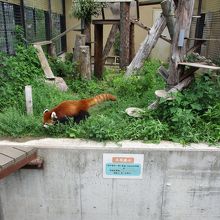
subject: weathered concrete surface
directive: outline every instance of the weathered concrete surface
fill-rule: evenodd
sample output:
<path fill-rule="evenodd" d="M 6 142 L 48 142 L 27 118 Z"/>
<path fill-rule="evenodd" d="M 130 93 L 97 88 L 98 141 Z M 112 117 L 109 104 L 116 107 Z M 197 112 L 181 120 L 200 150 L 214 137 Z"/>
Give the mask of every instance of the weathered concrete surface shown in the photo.
<path fill-rule="evenodd" d="M 163 142 L 158 145 L 127 141 L 117 144 L 92 142 L 68 139 L 44 139 L 28 141 L 24 143 L 20 142 L 0 141 L 0 147 L 4 145 L 39 146 L 39 154 L 45 158 L 45 170 L 21 170 L 6 178 L 0 182 L 0 219 L 7 220 L 118 220 L 160 220 L 184 220 L 188 219 L 199 220 L 211 220 L 220 219 L 220 148 L 210 147 L 204 144 L 184 147 L 178 144 Z M 139 180 L 131 179 L 102 179 L 102 159 L 103 153 L 144 153 L 144 168 L 143 179 Z"/>

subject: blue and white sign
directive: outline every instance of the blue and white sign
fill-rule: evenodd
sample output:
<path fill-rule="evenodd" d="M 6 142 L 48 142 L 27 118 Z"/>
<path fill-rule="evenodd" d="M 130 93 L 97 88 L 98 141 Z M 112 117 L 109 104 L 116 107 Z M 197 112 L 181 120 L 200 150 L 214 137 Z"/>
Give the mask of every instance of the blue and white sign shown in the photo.
<path fill-rule="evenodd" d="M 142 179 L 144 155 L 142 154 L 103 154 L 103 177 L 106 178 L 125 178 L 138 179 Z"/>

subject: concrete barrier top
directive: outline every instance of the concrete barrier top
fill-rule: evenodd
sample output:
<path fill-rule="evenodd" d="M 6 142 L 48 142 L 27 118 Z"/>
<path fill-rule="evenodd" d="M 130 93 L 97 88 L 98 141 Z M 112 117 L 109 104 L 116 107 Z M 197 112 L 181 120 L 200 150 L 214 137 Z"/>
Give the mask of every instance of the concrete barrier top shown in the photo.
<path fill-rule="evenodd" d="M 10 146 L 29 147 L 44 148 L 48 149 L 49 148 L 54 149 L 52 148 L 67 149 L 98 149 L 102 150 L 106 149 L 125 150 L 152 150 L 167 151 L 165 150 L 172 151 L 220 151 L 220 144 L 214 146 L 203 143 L 184 145 L 177 143 L 166 141 L 162 141 L 159 143 L 145 143 L 142 141 L 134 141 L 126 140 L 118 142 L 98 142 L 90 140 L 75 139 L 65 138 L 53 138 L 31 139 L 24 139 L 0 139 L 0 146 Z"/>

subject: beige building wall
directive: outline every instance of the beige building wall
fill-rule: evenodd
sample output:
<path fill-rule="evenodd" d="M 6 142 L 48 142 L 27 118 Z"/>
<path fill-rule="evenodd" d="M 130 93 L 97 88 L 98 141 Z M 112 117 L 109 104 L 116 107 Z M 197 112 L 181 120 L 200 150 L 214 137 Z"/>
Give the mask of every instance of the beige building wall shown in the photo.
<path fill-rule="evenodd" d="M 210 12 L 220 11 L 220 0 L 203 0 L 202 7 L 202 11 L 204 12 L 208 12 L 212 11 Z"/>
<path fill-rule="evenodd" d="M 68 29 L 74 26 L 74 27 L 79 29 L 81 25 L 80 21 L 77 19 L 73 17 L 72 12 L 72 0 L 66 0 L 65 3 L 66 20 L 66 29 Z M 69 31 L 66 36 L 67 40 L 67 52 L 72 53 L 73 51 L 75 41 L 75 37 L 77 33 L 81 33 L 80 32 L 74 31 Z"/>

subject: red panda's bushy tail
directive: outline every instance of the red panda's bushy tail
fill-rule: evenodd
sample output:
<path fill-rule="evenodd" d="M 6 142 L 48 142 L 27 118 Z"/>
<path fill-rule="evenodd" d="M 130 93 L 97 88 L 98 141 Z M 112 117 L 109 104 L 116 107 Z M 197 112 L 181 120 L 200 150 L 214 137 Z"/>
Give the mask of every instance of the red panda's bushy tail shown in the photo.
<path fill-rule="evenodd" d="M 86 99 L 87 103 L 88 103 L 88 107 L 91 107 L 97 104 L 101 103 L 105 101 L 110 101 L 108 100 L 112 101 L 116 101 L 116 97 L 110 94 L 101 94 L 99 95 L 98 95 L 92 98 Z"/>

